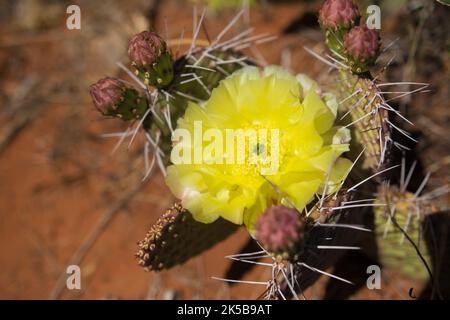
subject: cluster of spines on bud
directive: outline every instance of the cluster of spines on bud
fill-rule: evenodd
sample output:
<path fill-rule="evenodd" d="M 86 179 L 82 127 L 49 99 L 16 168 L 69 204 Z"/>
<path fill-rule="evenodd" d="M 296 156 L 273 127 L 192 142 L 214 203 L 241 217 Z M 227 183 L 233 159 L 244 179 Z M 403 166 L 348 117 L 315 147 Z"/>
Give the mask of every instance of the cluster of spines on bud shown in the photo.
<path fill-rule="evenodd" d="M 325 33 L 327 45 L 330 49 L 338 58 L 343 60 L 351 69 L 354 73 L 363 73 L 367 71 L 370 66 L 374 64 L 380 52 L 380 46 L 381 44 L 378 30 L 369 29 L 364 23 L 360 25 L 361 15 L 358 8 L 352 0 L 326 0 L 319 13 L 319 22 Z"/>

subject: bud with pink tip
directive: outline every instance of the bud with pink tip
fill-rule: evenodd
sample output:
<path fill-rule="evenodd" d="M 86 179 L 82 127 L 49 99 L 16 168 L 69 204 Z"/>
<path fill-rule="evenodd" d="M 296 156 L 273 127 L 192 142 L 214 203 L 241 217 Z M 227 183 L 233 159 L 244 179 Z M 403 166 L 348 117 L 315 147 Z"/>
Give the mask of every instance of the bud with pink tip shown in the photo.
<path fill-rule="evenodd" d="M 344 37 L 344 52 L 348 58 L 353 71 L 358 72 L 362 72 L 367 71 L 367 67 L 374 63 L 379 54 L 381 42 L 380 41 L 379 31 L 372 29 L 370 29 L 365 25 L 352 28 Z"/>
<path fill-rule="evenodd" d="M 150 65 L 154 63 L 161 54 L 167 51 L 166 43 L 157 33 L 148 31 L 144 31 L 133 36 L 129 42 L 128 53 L 130 58 L 136 65 L 141 66 Z"/>
<path fill-rule="evenodd" d="M 158 87 L 164 87 L 170 84 L 173 78 L 173 62 L 169 52 L 168 52 L 166 43 L 157 33 L 150 31 L 144 31 L 133 36 L 129 42 L 128 49 L 128 53 L 133 65 L 136 69 L 136 74 L 147 84 Z"/>
<path fill-rule="evenodd" d="M 305 224 L 295 209 L 289 208 L 281 205 L 269 207 L 258 219 L 255 225 L 255 234 L 256 238 L 261 244 L 264 247 L 271 252 L 283 255 L 286 259 L 292 248 L 293 248 L 303 239 L 304 233 L 304 228 Z"/>
<path fill-rule="evenodd" d="M 106 113 L 108 109 L 113 107 L 118 104 L 121 100 L 123 92 L 123 87 L 117 79 L 109 77 L 106 77 L 91 85 L 90 88 L 90 93 L 94 104 L 97 109 L 102 113 Z"/>
<path fill-rule="evenodd" d="M 139 95 L 139 94 L 136 90 L 126 86 L 116 78 L 107 77 L 98 81 L 90 86 L 90 95 L 95 106 L 104 116 L 112 116 L 120 118 L 124 120 L 138 119 L 142 117 L 146 110 L 147 106 L 145 99 Z"/>
<path fill-rule="evenodd" d="M 352 0 L 326 0 L 319 12 L 319 22 L 323 29 L 328 30 L 347 29 L 359 23 L 360 13 L 357 6 L 353 2 Z"/>

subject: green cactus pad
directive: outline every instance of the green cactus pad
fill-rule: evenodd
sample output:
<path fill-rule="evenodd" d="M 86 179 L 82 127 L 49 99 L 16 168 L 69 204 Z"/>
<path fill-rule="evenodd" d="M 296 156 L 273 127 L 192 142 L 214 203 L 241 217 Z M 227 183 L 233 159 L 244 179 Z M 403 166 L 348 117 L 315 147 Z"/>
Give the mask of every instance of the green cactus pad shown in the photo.
<path fill-rule="evenodd" d="M 139 249 L 136 255 L 139 264 L 147 271 L 158 271 L 170 268 L 180 264 L 210 248 L 219 242 L 225 239 L 237 230 L 238 226 L 227 221 L 221 218 L 210 224 L 203 224 L 193 219 L 192 215 L 179 204 L 175 204 L 172 208 L 168 209 L 157 221 L 151 228 L 146 235 L 145 239 L 138 243 Z"/>
<path fill-rule="evenodd" d="M 139 92 L 134 89 L 130 88 L 124 88 L 122 97 L 120 102 L 110 107 L 103 112 L 103 115 L 112 117 L 116 117 L 126 121 L 141 119 L 145 113 L 147 109 L 147 104 L 145 98 L 139 94 Z"/>
<path fill-rule="evenodd" d="M 413 245 L 404 236 L 402 231 L 391 221 L 390 215 L 391 213 L 397 223 L 408 235 L 416 244 L 430 267 L 430 259 L 425 242 L 422 236 L 422 223 L 424 214 L 433 213 L 428 211 L 432 207 L 419 205 L 415 200 L 414 194 L 407 192 L 400 192 L 397 187 L 393 186 L 382 185 L 379 189 L 379 194 L 376 202 L 386 204 L 386 207 L 376 207 L 375 212 L 375 232 L 379 253 L 380 260 L 383 265 L 399 270 L 404 275 L 414 279 L 424 280 L 428 278 L 428 273 L 424 264 Z"/>
<path fill-rule="evenodd" d="M 169 85 L 173 78 L 173 62 L 171 57 L 168 52 L 163 52 L 151 66 L 145 66 L 139 67 L 135 64 L 133 64 L 137 70 L 135 72 L 137 76 L 143 80 L 145 84 L 154 86 L 159 88 L 163 88 Z"/>
<path fill-rule="evenodd" d="M 371 79 L 357 76 L 348 71 L 342 70 L 339 73 L 338 87 L 336 89 L 339 101 L 340 101 L 338 118 L 344 117 L 342 121 L 344 125 L 348 125 L 352 130 L 352 144 L 351 149 L 354 155 L 360 153 L 364 148 L 363 159 L 363 168 L 375 171 L 379 171 L 380 167 L 385 163 L 390 145 L 390 139 L 391 131 L 388 122 L 388 111 L 381 107 L 384 102 L 383 98 L 378 89 Z"/>

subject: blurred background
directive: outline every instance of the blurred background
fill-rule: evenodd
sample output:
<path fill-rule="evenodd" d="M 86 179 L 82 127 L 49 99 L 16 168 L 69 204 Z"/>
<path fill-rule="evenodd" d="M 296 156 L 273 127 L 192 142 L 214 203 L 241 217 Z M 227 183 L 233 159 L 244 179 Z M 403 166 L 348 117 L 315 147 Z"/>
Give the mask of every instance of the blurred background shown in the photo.
<path fill-rule="evenodd" d="M 186 39 L 192 36 L 193 12 L 202 13 L 202 3 L 185 0 L 73 1 L 55 0 L 0 0 L 0 299 L 176 299 L 255 299 L 263 292 L 260 286 L 240 285 L 229 286 L 210 277 L 241 273 L 223 256 L 240 252 L 249 239 L 246 230 L 241 230 L 225 241 L 183 265 L 160 273 L 146 273 L 135 261 L 136 242 L 142 239 L 151 225 L 175 200 L 165 185 L 159 171 L 141 184 L 144 168 L 142 152 L 143 141 L 137 139 L 130 149 L 124 144 L 112 153 L 118 139 L 101 135 L 124 130 L 126 126 L 121 121 L 105 119 L 96 112 L 89 97 L 89 85 L 107 75 L 130 80 L 116 62 L 128 63 L 126 51 L 129 38 L 139 31 L 154 29 L 174 44 L 183 31 Z M 432 173 L 428 188 L 449 184 L 450 142 L 449 116 L 450 82 L 450 7 L 431 0 L 372 1 L 356 1 L 363 8 L 370 4 L 380 4 L 383 44 L 389 47 L 380 64 L 393 61 L 380 77 L 386 81 L 411 81 L 431 83 L 431 92 L 405 97 L 396 105 L 417 125 L 404 127 L 421 140 L 416 149 L 424 169 Z M 292 70 L 319 77 L 326 71 L 325 66 L 306 52 L 302 46 L 324 50 L 323 38 L 317 22 L 317 13 L 322 1 L 255 1 L 250 1 L 243 19 L 231 31 L 229 36 L 251 25 L 255 34 L 268 33 L 277 36 L 276 40 L 250 48 L 246 52 L 261 64 L 280 64 Z M 346 291 L 328 278 L 322 278 L 305 292 L 306 298 L 407 299 L 419 295 L 425 284 L 403 277 L 395 270 L 383 269 L 382 290 L 352 289 L 343 297 L 337 294 Z M 216 1 L 209 1 L 208 14 L 200 38 L 204 40 L 215 37 L 240 10 L 240 1 Z M 66 268 L 70 263 L 81 266 L 81 290 L 65 290 Z M 81 30 L 66 29 L 67 7 L 76 3 L 81 9 Z M 242 277 L 247 280 L 263 281 L 269 277 L 266 270 L 255 268 Z M 353 273 L 367 276 L 355 257 L 348 256 L 347 264 Z M 182 44 L 179 55 L 189 48 Z"/>

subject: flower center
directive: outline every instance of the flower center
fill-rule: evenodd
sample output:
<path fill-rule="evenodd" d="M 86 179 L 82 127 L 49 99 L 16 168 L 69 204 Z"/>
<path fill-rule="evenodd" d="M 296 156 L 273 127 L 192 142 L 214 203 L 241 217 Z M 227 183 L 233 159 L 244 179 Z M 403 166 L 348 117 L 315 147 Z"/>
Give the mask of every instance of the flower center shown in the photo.
<path fill-rule="evenodd" d="M 279 168 L 282 152 L 280 140 L 280 129 L 266 128 L 256 124 L 247 127 L 240 132 L 243 136 L 235 135 L 234 154 L 234 163 L 227 165 L 226 172 L 235 175 L 239 175 L 259 177 L 262 176 L 276 174 Z M 231 156 L 228 153 L 226 156 L 229 160 Z"/>

